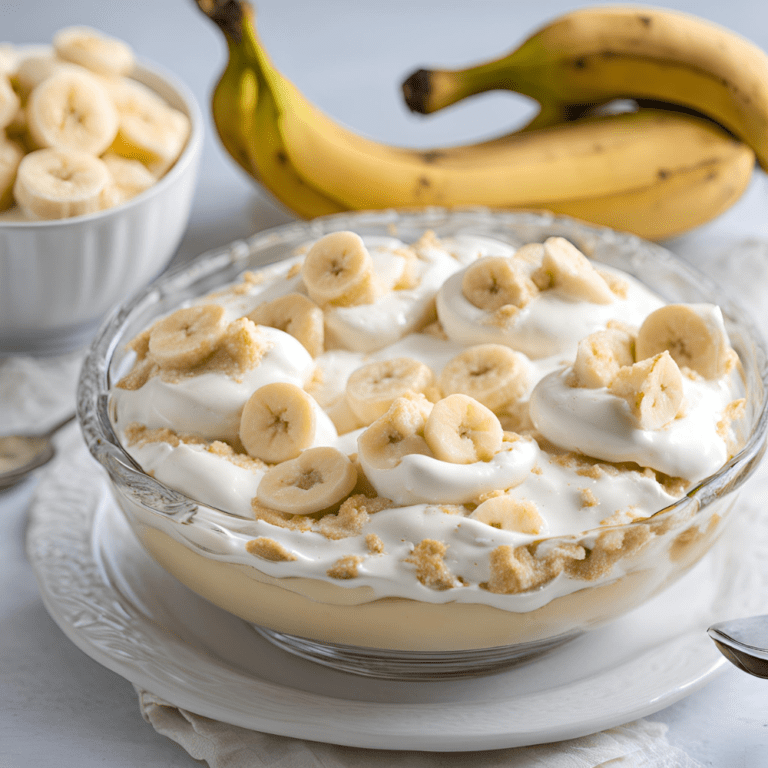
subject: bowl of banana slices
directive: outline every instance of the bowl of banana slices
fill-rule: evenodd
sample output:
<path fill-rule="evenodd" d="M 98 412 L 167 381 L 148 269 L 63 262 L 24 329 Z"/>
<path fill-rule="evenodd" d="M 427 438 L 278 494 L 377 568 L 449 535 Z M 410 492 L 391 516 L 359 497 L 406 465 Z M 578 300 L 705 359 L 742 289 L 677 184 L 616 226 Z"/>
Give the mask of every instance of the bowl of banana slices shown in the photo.
<path fill-rule="evenodd" d="M 118 302 L 145 285 L 168 265 L 187 226 L 202 146 L 202 115 L 191 91 L 170 74 L 138 61 L 128 44 L 88 27 L 68 27 L 57 32 L 50 46 L 4 44 L 0 49 L 0 322 L 0 354 L 51 354 L 84 347 L 102 318 Z"/>
<path fill-rule="evenodd" d="M 485 674 L 550 649 L 625 613 L 672 584 L 706 554 L 737 509 L 737 491 L 763 455 L 768 418 L 766 349 L 751 321 L 715 285 L 657 244 L 553 215 L 493 211 L 431 209 L 342 214 L 280 227 L 201 256 L 186 268 L 162 278 L 115 312 L 100 328 L 82 368 L 78 415 L 91 453 L 109 474 L 117 503 L 150 556 L 192 590 L 249 623 L 269 641 L 295 654 L 348 672 L 393 679 L 426 679 Z"/>

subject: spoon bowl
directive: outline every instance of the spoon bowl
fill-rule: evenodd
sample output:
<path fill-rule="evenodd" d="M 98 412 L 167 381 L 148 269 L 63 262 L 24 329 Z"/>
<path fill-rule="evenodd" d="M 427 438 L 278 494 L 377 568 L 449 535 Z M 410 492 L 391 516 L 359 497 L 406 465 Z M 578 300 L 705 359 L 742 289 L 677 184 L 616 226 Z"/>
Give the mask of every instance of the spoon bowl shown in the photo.
<path fill-rule="evenodd" d="M 52 439 L 55 434 L 75 418 L 75 414 L 71 413 L 55 425 L 45 433 L 34 435 L 12 435 L 0 437 L 0 490 L 7 489 L 18 483 L 33 471 L 48 463 L 55 456 L 55 450 Z"/>
<path fill-rule="evenodd" d="M 738 668 L 757 677 L 768 679 L 768 615 L 761 615 L 717 623 L 708 629 L 708 633 L 724 656 Z"/>

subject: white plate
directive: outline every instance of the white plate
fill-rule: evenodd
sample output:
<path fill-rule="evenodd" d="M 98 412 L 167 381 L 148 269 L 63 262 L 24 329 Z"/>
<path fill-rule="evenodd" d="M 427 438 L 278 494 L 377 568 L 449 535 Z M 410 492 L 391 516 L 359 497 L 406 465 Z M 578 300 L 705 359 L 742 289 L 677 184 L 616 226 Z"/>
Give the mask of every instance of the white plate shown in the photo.
<path fill-rule="evenodd" d="M 744 517 L 695 569 L 662 595 L 609 626 L 589 633 L 533 662 L 484 678 L 424 683 L 376 681 L 324 668 L 274 648 L 246 624 L 187 590 L 144 553 L 112 499 L 107 481 L 73 430 L 60 457 L 42 479 L 32 508 L 27 548 L 47 610 L 70 639 L 88 655 L 136 685 L 198 714 L 255 730 L 337 744 L 373 748 L 451 751 L 493 749 L 557 741 L 596 732 L 658 711 L 700 687 L 727 663 L 704 632 L 713 621 L 754 611 L 765 584 L 755 585 L 755 560 L 765 549 L 750 528 L 750 557 L 734 558 L 735 544 L 746 541 Z"/>

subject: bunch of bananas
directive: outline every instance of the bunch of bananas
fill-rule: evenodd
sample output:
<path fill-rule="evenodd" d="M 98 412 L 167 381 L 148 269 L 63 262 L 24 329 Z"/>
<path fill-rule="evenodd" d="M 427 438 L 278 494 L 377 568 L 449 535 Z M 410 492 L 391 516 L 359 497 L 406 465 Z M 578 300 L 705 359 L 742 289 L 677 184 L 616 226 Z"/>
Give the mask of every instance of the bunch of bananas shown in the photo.
<path fill-rule="evenodd" d="M 539 101 L 541 111 L 527 127 L 498 138 L 474 144 L 425 150 L 390 146 L 353 133 L 318 110 L 272 64 L 257 36 L 252 9 L 245 0 L 196 0 L 200 8 L 222 28 L 229 47 L 229 62 L 213 94 L 213 117 L 222 142 L 231 155 L 280 202 L 305 219 L 346 210 L 429 206 L 543 209 L 661 240 L 709 221 L 730 207 L 748 187 L 755 161 L 768 168 L 768 55 L 729 31 L 692 16 L 660 9 L 632 7 L 605 7 L 578 10 L 554 20 L 505 57 L 461 70 L 419 70 L 402 84 L 407 104 L 415 111 L 431 113 L 467 97 L 491 89 L 510 89 Z M 634 99 L 638 104 L 636 111 L 617 113 L 600 108 L 618 99 Z"/>

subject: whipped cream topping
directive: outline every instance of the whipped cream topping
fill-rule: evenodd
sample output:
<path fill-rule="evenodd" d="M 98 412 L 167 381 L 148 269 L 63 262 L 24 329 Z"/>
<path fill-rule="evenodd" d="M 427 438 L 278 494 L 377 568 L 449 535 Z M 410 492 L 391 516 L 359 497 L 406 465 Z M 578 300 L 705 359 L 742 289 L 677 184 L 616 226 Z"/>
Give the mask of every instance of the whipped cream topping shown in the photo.
<path fill-rule="evenodd" d="M 220 372 L 203 373 L 195 376 L 169 377 L 153 376 L 138 390 L 119 390 L 119 396 L 114 398 L 116 406 L 115 419 L 120 425 L 139 423 L 149 428 L 169 428 L 180 434 L 194 434 L 209 440 L 237 441 L 241 412 L 244 404 L 257 388 L 274 381 L 288 382 L 303 388 L 315 371 L 315 363 L 304 347 L 292 336 L 275 328 L 260 326 L 269 346 L 257 367 L 238 375 L 227 375 Z"/>
<path fill-rule="evenodd" d="M 407 246 L 398 240 L 387 238 L 366 238 L 365 242 L 372 257 L 374 272 L 383 294 L 371 304 L 328 308 L 325 313 L 326 330 L 332 343 L 359 352 L 372 352 L 387 347 L 424 324 L 433 310 L 434 296 L 447 277 L 461 267 L 460 263 L 444 250 L 435 248 L 422 249 L 406 258 L 401 254 Z M 410 280 L 416 285 L 392 290 L 400 278 L 404 269 L 413 269 Z"/>
<path fill-rule="evenodd" d="M 533 468 L 539 455 L 538 445 L 531 439 L 520 439 L 511 444 L 505 443 L 502 450 L 495 454 L 492 459 L 468 464 L 453 464 L 425 454 L 411 454 L 404 456 L 396 466 L 389 468 L 380 467 L 368 461 L 364 452 L 359 453 L 359 459 L 366 476 L 381 497 L 388 498 L 400 506 L 426 503 L 464 504 L 484 494 L 501 488 L 509 489 L 522 483 Z"/>
<path fill-rule="evenodd" d="M 205 445 L 181 443 L 175 446 L 163 441 L 134 444 L 130 450 L 132 457 L 141 465 L 145 472 L 150 473 L 160 482 L 169 487 L 177 489 L 202 503 L 244 518 L 252 517 L 251 500 L 255 495 L 266 468 L 244 468 L 210 451 Z"/>
<path fill-rule="evenodd" d="M 504 323 L 496 320 L 494 313 L 473 305 L 462 293 L 464 269 L 447 279 L 436 297 L 437 315 L 448 338 L 466 345 L 489 343 L 505 344 L 535 359 L 557 355 L 572 359 L 579 341 L 592 332 L 604 328 L 609 321 L 618 319 L 630 325 L 638 325 L 647 314 L 663 304 L 661 300 L 628 275 L 621 275 L 627 286 L 625 297 L 616 296 L 611 304 L 598 304 L 574 300 L 555 291 L 542 291 Z M 602 267 L 603 271 L 619 275 L 617 271 Z"/>
<path fill-rule="evenodd" d="M 186 525 L 185 538 L 233 562 L 250 565 L 273 577 L 304 577 L 340 584 L 327 573 L 341 557 L 358 557 L 356 576 L 343 584 L 354 602 L 357 586 L 366 588 L 360 602 L 393 595 L 434 602 L 481 602 L 510 610 L 529 610 L 582 587 L 584 583 L 561 574 L 547 579 L 546 588 L 517 594 L 512 608 L 507 595 L 492 593 L 483 586 L 492 576 L 488 557 L 501 546 L 513 548 L 532 544 L 543 536 L 576 536 L 603 526 L 648 517 L 673 503 L 686 489 L 721 467 L 730 453 L 720 425 L 726 405 L 742 395 L 732 375 L 713 382 L 685 377 L 685 406 L 679 417 L 661 430 L 639 430 L 633 424 L 626 402 L 603 389 L 574 388 L 565 382 L 580 339 L 614 320 L 634 328 L 665 302 L 631 277 L 601 266 L 601 271 L 619 276 L 627 288 L 608 305 L 578 301 L 554 291 L 541 291 L 505 325 L 493 325 L 489 313 L 472 305 L 462 294 L 462 271 L 480 257 L 514 255 L 513 246 L 485 237 L 464 234 L 411 246 L 395 238 L 365 238 L 382 292 L 371 304 L 324 308 L 327 350 L 315 359 L 288 333 L 261 326 L 271 345 L 256 367 L 237 377 L 220 372 L 165 379 L 155 375 L 137 390 L 113 388 L 111 412 L 118 437 L 134 459 L 161 482 L 234 517 L 226 546 L 203 526 Z M 508 345 L 524 355 L 530 386 L 513 413 L 499 414 L 505 429 L 514 431 L 508 420 L 520 422 L 521 435 L 487 461 L 464 465 L 450 463 L 419 453 L 404 456 L 397 465 L 385 470 L 366 460 L 356 444 L 367 425 L 357 422 L 346 404 L 345 387 L 351 373 L 371 361 L 408 356 L 429 366 L 437 379 L 448 362 L 469 346 L 488 342 Z M 226 452 L 211 450 L 212 440 L 237 445 L 240 411 L 255 389 L 273 380 L 302 386 L 316 401 L 317 426 L 313 445 L 330 445 L 358 459 L 365 481 L 395 506 L 370 513 L 359 535 L 327 536 L 316 523 L 308 531 L 279 526 L 255 516 L 251 504 L 267 465 L 235 461 Z M 306 293 L 298 273 L 299 256 L 263 270 L 263 279 L 237 283 L 199 301 L 224 305 L 228 321 L 246 314 L 259 304 L 292 292 Z M 535 507 L 544 522 L 538 535 L 499 529 L 470 517 L 483 496 L 497 491 Z M 412 556 L 424 540 L 445 544 L 445 567 L 460 579 L 448 589 L 435 589 L 419 580 Z M 195 435 L 205 442 L 130 441 L 130 428 L 135 424 Z M 272 540 L 292 557 L 282 560 L 256 559 L 243 549 L 243 533 Z M 666 484 L 645 467 L 686 482 Z M 618 557 L 609 578 L 619 578 L 626 566 Z M 398 287 L 407 268 L 412 268 L 411 287 Z M 366 543 L 371 536 L 382 543 L 374 555 Z M 426 328 L 438 317 L 440 326 Z"/>
<path fill-rule="evenodd" d="M 530 411 L 533 423 L 542 435 L 560 447 L 610 462 L 634 462 L 642 467 L 649 467 L 672 477 L 680 477 L 694 483 L 716 472 L 728 458 L 728 451 L 718 428 L 724 409 L 733 398 L 732 393 L 721 383 L 683 377 L 684 408 L 682 414 L 660 429 L 640 429 L 635 425 L 626 400 L 611 394 L 605 386 L 595 389 L 568 386 L 569 368 L 547 375 L 538 383 L 531 394 Z"/>

